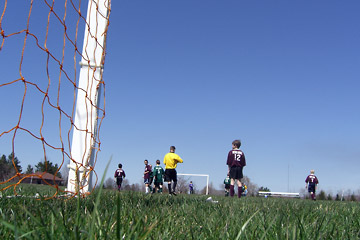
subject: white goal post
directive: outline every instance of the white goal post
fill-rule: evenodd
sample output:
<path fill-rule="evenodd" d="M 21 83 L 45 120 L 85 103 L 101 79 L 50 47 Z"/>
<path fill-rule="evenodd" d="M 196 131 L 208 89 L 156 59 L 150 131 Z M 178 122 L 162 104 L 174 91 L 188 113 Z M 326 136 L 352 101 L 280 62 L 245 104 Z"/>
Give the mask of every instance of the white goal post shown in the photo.
<path fill-rule="evenodd" d="M 74 193 L 86 193 L 92 189 L 92 173 L 91 168 L 94 163 L 94 151 L 97 134 L 96 129 L 98 117 L 99 95 L 103 72 L 103 65 L 106 37 L 105 33 L 108 25 L 108 19 L 110 0 L 88 0 L 88 7 L 83 46 L 82 57 L 80 64 L 80 72 L 74 124 L 76 126 L 73 131 L 71 151 L 71 160 L 69 166 L 69 173 L 67 187 L 67 191 Z"/>
<path fill-rule="evenodd" d="M 209 193 L 209 175 L 205 174 L 189 174 L 179 173 L 176 175 L 181 176 L 190 176 L 201 177 L 205 177 L 207 178 L 206 189 L 206 195 L 210 194 Z"/>

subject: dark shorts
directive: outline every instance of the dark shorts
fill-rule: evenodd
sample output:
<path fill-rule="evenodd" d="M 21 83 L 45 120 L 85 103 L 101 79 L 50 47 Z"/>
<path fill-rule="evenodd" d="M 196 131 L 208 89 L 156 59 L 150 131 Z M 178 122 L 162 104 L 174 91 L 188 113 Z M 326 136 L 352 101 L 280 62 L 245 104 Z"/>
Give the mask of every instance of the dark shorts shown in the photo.
<path fill-rule="evenodd" d="M 177 173 L 175 169 L 166 169 L 165 172 L 165 182 L 170 182 L 172 181 L 177 182 Z"/>
<path fill-rule="evenodd" d="M 310 183 L 308 186 L 308 192 L 312 192 L 315 193 L 315 188 L 316 190 L 315 186 L 317 185 L 313 184 Z"/>
<path fill-rule="evenodd" d="M 121 186 L 123 179 L 124 178 L 116 178 L 116 182 L 118 186 L 120 185 Z"/>
<path fill-rule="evenodd" d="M 149 178 L 144 178 L 144 182 L 145 184 L 149 184 Z"/>
<path fill-rule="evenodd" d="M 163 182 L 157 182 L 155 181 L 154 183 L 155 187 L 159 188 L 159 187 L 163 185 Z"/>
<path fill-rule="evenodd" d="M 230 184 L 225 184 L 225 189 L 230 189 Z"/>
<path fill-rule="evenodd" d="M 158 186 L 161 185 L 163 185 L 163 178 L 162 177 L 160 178 L 156 178 L 155 176 L 154 180 L 154 184 Z"/>
<path fill-rule="evenodd" d="M 229 175 L 231 179 L 235 179 L 240 180 L 243 178 L 243 167 L 239 167 L 235 166 L 236 167 L 231 167 L 230 169 L 230 173 Z"/>
<path fill-rule="evenodd" d="M 158 179 L 158 178 L 155 177 L 154 180 L 154 184 L 158 184 L 162 185 L 163 183 L 163 178 L 162 177 Z"/>

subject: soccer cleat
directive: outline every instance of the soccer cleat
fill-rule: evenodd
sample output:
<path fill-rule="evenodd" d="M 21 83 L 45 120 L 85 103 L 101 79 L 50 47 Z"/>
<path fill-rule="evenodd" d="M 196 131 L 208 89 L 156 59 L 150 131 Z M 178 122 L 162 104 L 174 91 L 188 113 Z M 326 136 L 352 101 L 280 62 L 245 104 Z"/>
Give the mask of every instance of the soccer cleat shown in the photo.
<path fill-rule="evenodd" d="M 170 193 L 175 196 L 178 195 L 174 192 Z"/>

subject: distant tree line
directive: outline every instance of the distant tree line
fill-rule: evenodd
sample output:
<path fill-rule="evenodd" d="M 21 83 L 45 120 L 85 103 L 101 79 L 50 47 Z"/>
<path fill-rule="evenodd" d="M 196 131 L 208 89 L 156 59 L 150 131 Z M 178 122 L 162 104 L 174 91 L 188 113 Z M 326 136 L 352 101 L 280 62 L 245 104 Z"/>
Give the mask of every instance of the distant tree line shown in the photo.
<path fill-rule="evenodd" d="M 347 201 L 360 201 L 360 196 L 356 196 L 354 192 L 351 192 L 349 189 L 344 195 L 342 194 L 337 193 L 334 198 L 331 194 L 326 194 L 324 190 L 321 190 L 317 195 L 317 199 L 320 200 L 324 200 Z"/>
<path fill-rule="evenodd" d="M 12 152 L 7 158 L 5 155 L 3 155 L 1 156 L 0 161 L 0 177 L 1 181 L 5 181 L 9 179 L 15 175 L 17 171 L 18 172 L 20 173 L 22 172 L 22 168 L 20 164 L 20 162 L 17 157 L 16 158 Z"/>
<path fill-rule="evenodd" d="M 23 173 L 22 170 L 23 170 L 20 164 L 20 160 L 12 153 L 7 156 L 3 154 L 0 159 L 0 179 L 1 181 L 5 181 L 16 175 L 16 172 Z M 59 168 L 58 164 L 54 164 L 50 161 L 49 160 L 45 162 L 44 160 L 40 161 L 33 167 L 29 164 L 27 167 L 25 174 L 31 174 L 37 172 L 47 172 L 61 178 L 63 176 L 62 175 L 58 169 Z"/>
<path fill-rule="evenodd" d="M 267 192 L 271 192 L 269 188 L 261 186 L 258 190 L 258 191 Z"/>
<path fill-rule="evenodd" d="M 46 172 L 55 175 L 60 178 L 62 178 L 62 175 L 60 171 L 58 171 L 59 167 L 58 164 L 54 164 L 50 161 L 39 161 L 35 166 L 35 172 L 30 164 L 27 167 L 27 171 L 24 173 L 29 174 L 36 172 Z"/>

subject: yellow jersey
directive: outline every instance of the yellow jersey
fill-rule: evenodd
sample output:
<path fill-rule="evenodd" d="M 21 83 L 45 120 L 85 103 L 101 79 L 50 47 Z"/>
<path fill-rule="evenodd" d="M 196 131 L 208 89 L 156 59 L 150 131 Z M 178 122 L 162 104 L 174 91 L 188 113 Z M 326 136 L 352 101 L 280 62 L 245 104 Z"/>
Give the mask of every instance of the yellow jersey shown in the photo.
<path fill-rule="evenodd" d="M 177 163 L 183 163 L 183 161 L 180 157 L 180 156 L 175 153 L 170 152 L 166 154 L 164 158 L 165 169 L 175 169 L 177 165 Z"/>

